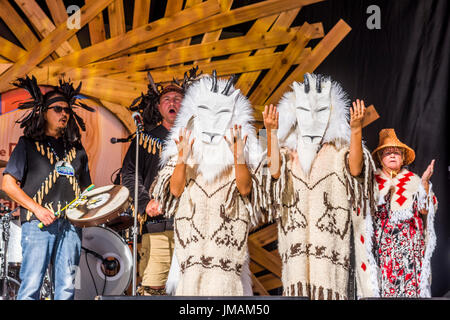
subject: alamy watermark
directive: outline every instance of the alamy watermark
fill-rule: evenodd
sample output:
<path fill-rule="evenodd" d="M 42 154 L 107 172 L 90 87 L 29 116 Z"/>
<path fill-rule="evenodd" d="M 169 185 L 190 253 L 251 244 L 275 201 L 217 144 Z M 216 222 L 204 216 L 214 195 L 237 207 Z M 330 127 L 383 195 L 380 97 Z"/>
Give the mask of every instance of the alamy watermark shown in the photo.
<path fill-rule="evenodd" d="M 381 10 L 379 6 L 375 5 L 371 5 L 367 7 L 366 13 L 371 15 L 367 18 L 366 24 L 367 28 L 371 30 L 376 29 L 381 29 Z"/>
<path fill-rule="evenodd" d="M 69 16 L 66 24 L 68 29 L 81 29 L 81 11 L 79 6 L 75 5 L 70 5 L 66 10 Z"/>

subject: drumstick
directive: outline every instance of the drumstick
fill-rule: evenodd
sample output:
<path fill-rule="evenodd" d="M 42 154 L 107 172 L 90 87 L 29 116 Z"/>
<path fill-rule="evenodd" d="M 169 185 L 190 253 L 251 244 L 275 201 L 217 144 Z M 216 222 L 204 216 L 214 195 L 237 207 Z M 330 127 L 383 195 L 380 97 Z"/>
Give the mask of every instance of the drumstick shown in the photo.
<path fill-rule="evenodd" d="M 92 184 L 86 188 L 78 197 L 73 200 L 68 204 L 60 210 L 54 213 L 56 217 L 60 216 L 61 212 L 65 210 L 67 208 L 72 204 L 84 196 L 88 191 L 92 190 L 95 186 L 96 185 Z M 44 225 L 41 221 L 38 225 L 38 226 L 41 230 L 44 226 Z"/>

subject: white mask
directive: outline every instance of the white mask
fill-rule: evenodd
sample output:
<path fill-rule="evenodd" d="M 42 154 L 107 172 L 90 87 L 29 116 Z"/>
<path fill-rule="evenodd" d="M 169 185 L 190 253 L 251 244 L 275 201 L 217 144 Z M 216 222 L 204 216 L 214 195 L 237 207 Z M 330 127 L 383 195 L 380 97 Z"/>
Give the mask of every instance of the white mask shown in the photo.
<path fill-rule="evenodd" d="M 173 138 L 178 138 L 179 128 L 186 128 L 192 132 L 191 138 L 195 138 L 192 155 L 187 164 L 195 164 L 199 173 L 201 173 L 206 181 L 211 182 L 223 172 L 234 164 L 234 157 L 224 137 L 231 141 L 230 128 L 235 125 L 242 125 L 242 135 L 248 135 L 246 147 L 244 150 L 246 158 L 249 162 L 250 145 L 259 147 L 253 125 L 253 111 L 247 98 L 241 94 L 240 90 L 234 88 L 232 82 L 216 78 L 213 73 L 213 77 L 205 76 L 192 84 L 186 92 L 181 107 L 174 125 L 166 142 L 161 159 L 163 165 L 170 156 L 176 155 L 177 151 Z M 250 156 L 259 156 L 261 151 L 259 149 Z"/>
<path fill-rule="evenodd" d="M 203 94 L 199 96 L 198 100 L 196 101 L 197 105 L 196 123 L 197 127 L 197 131 L 199 134 L 202 142 L 206 144 L 217 144 L 223 140 L 223 137 L 228 133 L 226 132 L 232 125 L 231 121 L 234 111 L 236 100 L 240 93 L 240 90 L 235 90 L 230 96 L 218 92 L 214 92 L 209 88 L 206 87 L 206 82 L 202 81 L 201 84 Z"/>
<path fill-rule="evenodd" d="M 309 175 L 312 164 L 320 148 L 323 143 L 332 142 L 340 147 L 349 141 L 348 108 L 348 101 L 345 93 L 337 83 L 332 83 L 331 79 L 311 74 L 305 74 L 303 83 L 294 82 L 292 86 L 293 90 L 284 95 L 278 106 L 278 110 L 280 115 L 278 136 L 280 141 L 280 146 L 285 146 L 298 151 L 300 163 L 305 174 Z M 295 112 L 295 119 L 293 116 Z"/>

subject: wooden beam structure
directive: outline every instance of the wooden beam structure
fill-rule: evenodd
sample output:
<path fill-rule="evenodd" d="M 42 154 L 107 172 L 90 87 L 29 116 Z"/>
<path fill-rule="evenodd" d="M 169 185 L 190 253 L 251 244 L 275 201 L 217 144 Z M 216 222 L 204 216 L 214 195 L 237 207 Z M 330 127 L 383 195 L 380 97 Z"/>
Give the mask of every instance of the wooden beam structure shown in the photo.
<path fill-rule="evenodd" d="M 271 103 L 276 104 L 294 81 L 303 81 L 303 75 L 307 72 L 313 72 L 333 51 L 352 29 L 342 19 L 327 31 L 320 21 L 310 21 L 302 15 L 302 8 L 327 0 L 263 0 L 247 2 L 228 0 L 85 0 L 81 12 L 80 27 L 85 30 L 67 28 L 68 13 L 64 0 L 0 0 L 0 18 L 8 27 L 17 40 L 11 40 L 9 36 L 0 35 L 0 94 L 13 88 L 12 81 L 27 74 L 36 76 L 40 84 L 55 85 L 62 76 L 76 83 L 82 81 L 82 94 L 116 116 L 129 133 L 134 132 L 135 126 L 128 107 L 136 97 L 147 90 L 147 72 L 151 71 L 153 77 L 157 83 L 168 83 L 174 79 L 182 79 L 185 72 L 195 65 L 206 75 L 216 70 L 219 77 L 228 77 L 234 73 L 238 76 L 235 85 L 250 101 L 254 109 L 255 127 L 261 128 L 264 105 Z M 277 249 L 277 224 L 267 224 L 250 233 L 248 241 L 254 293 L 261 295 L 268 295 L 281 288 L 281 261 Z M 159 17 L 155 18 L 156 13 L 155 7 L 160 7 Z"/>

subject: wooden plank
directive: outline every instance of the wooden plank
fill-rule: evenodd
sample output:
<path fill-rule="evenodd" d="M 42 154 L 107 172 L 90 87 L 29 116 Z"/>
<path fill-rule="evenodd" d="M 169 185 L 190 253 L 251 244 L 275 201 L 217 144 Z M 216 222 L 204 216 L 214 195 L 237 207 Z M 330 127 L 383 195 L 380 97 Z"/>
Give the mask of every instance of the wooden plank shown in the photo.
<path fill-rule="evenodd" d="M 202 39 L 202 43 L 214 42 L 219 40 L 222 33 L 222 29 L 221 29 L 214 31 L 205 33 Z M 221 4 L 221 11 L 223 12 L 227 12 L 230 10 L 233 3 L 233 0 L 222 0 L 220 4 Z M 212 58 L 207 58 L 209 59 L 204 59 L 199 61 L 195 61 L 194 64 L 197 64 L 201 62 L 210 62 Z"/>
<path fill-rule="evenodd" d="M 83 66 L 134 46 L 142 42 L 162 35 L 167 32 L 174 30 L 193 23 L 206 17 L 213 15 L 219 11 L 219 7 L 216 1 L 207 1 L 170 17 L 161 19 L 118 36 L 96 44 L 86 48 L 80 51 L 57 60 L 53 64 L 58 64 L 64 66 Z"/>
<path fill-rule="evenodd" d="M 67 22 L 68 17 L 67 9 L 64 4 L 63 0 L 46 0 L 46 2 L 55 25 L 59 25 L 63 23 Z M 72 49 L 76 51 L 81 49 L 81 46 L 78 39 L 76 35 L 74 35 L 74 36 L 68 39 L 68 42 L 72 48 Z"/>
<path fill-rule="evenodd" d="M 267 274 L 260 277 L 258 277 L 259 282 L 263 285 L 266 290 L 269 291 L 278 288 L 282 287 L 282 281 L 278 278 L 275 276 L 271 274 Z"/>
<path fill-rule="evenodd" d="M 55 30 L 56 28 L 52 21 L 48 17 L 37 3 L 36 1 L 32 0 L 15 0 L 16 3 L 27 17 L 31 23 L 35 30 L 42 39 L 48 36 L 51 32 Z M 69 43 L 66 41 L 56 48 L 55 52 L 61 57 L 74 52 L 74 50 Z"/>
<path fill-rule="evenodd" d="M 278 238 L 278 234 L 277 225 L 278 224 L 274 223 L 262 228 L 262 229 L 250 234 L 248 238 L 255 242 L 254 243 L 262 247 L 268 244 L 277 240 Z"/>
<path fill-rule="evenodd" d="M 147 71 L 141 72 L 128 72 L 126 71 L 120 72 L 103 69 L 73 68 L 69 67 L 65 68 L 47 66 L 36 68 L 29 73 L 42 81 L 56 80 L 61 76 L 75 80 L 79 80 L 92 77 L 106 77 L 112 79 L 127 81 L 144 83 L 148 81 L 147 76 Z M 202 63 L 198 64 L 199 70 L 210 74 L 215 69 L 219 76 L 226 76 L 237 73 L 249 72 L 257 70 L 269 69 L 273 63 L 281 56 L 282 52 L 278 52 L 272 54 L 246 57 L 239 59 L 235 59 L 232 64 L 226 59 L 216 61 L 207 63 Z M 152 70 L 152 74 L 156 82 L 170 82 L 174 78 L 182 79 L 183 74 L 191 68 L 191 66 L 178 65 L 178 66 L 155 70 Z M 311 51 L 311 48 L 306 48 L 301 56 L 297 57 L 295 64 L 298 64 L 308 57 Z M 256 121 L 260 121 L 261 116 L 259 114 Z"/>
<path fill-rule="evenodd" d="M 218 60 L 211 62 L 201 62 L 195 65 L 205 74 L 211 74 L 213 70 L 217 71 L 218 76 L 228 76 L 232 74 L 252 72 L 253 71 L 267 69 L 281 56 L 282 52 L 278 52 L 272 54 L 246 57 L 238 59 L 234 59 L 232 64 L 228 59 Z M 150 71 L 156 82 L 166 82 L 171 81 L 173 77 L 181 79 L 183 74 L 190 69 L 191 66 L 179 65 L 178 66 L 155 70 Z M 124 72 L 106 75 L 106 74 L 102 74 L 109 78 L 130 81 L 145 81 L 147 78 L 147 71 L 143 72 Z M 302 61 L 302 59 L 306 58 L 306 53 L 310 52 L 309 47 L 302 56 L 298 58 L 298 62 Z M 78 79 L 74 73 L 73 78 Z"/>
<path fill-rule="evenodd" d="M 11 87 L 10 82 L 18 77 L 22 76 L 31 70 L 40 62 L 63 43 L 69 38 L 73 36 L 76 32 L 76 30 L 68 29 L 65 24 L 61 24 L 48 36 L 40 42 L 30 51 L 19 59 L 13 66 L 3 73 L 0 79 L 0 91 L 6 91 L 6 89 Z M 80 26 L 83 26 L 101 12 L 112 0 L 99 0 L 83 6 L 80 13 L 81 19 Z"/>
<path fill-rule="evenodd" d="M 18 46 L 2 37 L 0 37 L 0 55 L 13 62 L 15 62 L 22 56 L 26 54 L 26 51 L 21 48 Z"/>
<path fill-rule="evenodd" d="M 257 273 L 262 271 L 266 269 L 264 268 L 255 262 L 254 261 L 250 261 L 250 266 L 249 264 L 250 270 L 253 273 Z"/>
<path fill-rule="evenodd" d="M 267 35 L 256 35 L 239 37 L 228 39 L 218 41 L 214 43 L 207 43 L 178 48 L 171 50 L 160 51 L 137 55 L 129 57 L 118 58 L 113 60 L 103 61 L 86 66 L 86 68 L 99 69 L 106 69 L 112 71 L 125 71 L 129 72 L 164 66 L 173 65 L 191 61 L 198 60 L 240 52 L 275 46 L 288 43 L 296 36 L 297 29 L 294 29 L 289 32 L 275 33 L 271 33 Z"/>
<path fill-rule="evenodd" d="M 295 1 L 289 0 L 272 0 L 270 1 L 264 1 L 221 13 L 175 31 L 168 32 L 161 36 L 151 40 L 130 48 L 126 51 L 115 54 L 110 58 L 115 58 L 127 54 L 141 52 L 147 49 L 162 45 L 163 44 L 172 42 L 208 32 L 212 32 L 218 30 L 234 25 L 250 21 L 285 11 L 320 2 L 325 0 L 299 0 Z"/>
<path fill-rule="evenodd" d="M 269 294 L 266 289 L 255 276 L 254 274 L 251 275 L 253 286 L 253 291 L 257 293 L 262 296 L 268 296 Z"/>
<path fill-rule="evenodd" d="M 166 8 L 165 13 L 165 17 L 169 17 L 177 13 L 182 11 L 183 5 L 184 0 L 167 0 Z M 158 50 L 169 50 L 173 48 L 180 47 L 184 45 L 189 45 L 182 40 L 176 42 L 163 45 L 158 48 Z"/>
<path fill-rule="evenodd" d="M 301 54 L 301 53 L 311 38 L 313 31 L 311 25 L 305 22 L 293 40 L 285 49 L 281 57 L 272 67 L 249 98 L 253 105 L 263 104 L 269 95 L 270 95 L 294 62 L 296 57 Z"/>
<path fill-rule="evenodd" d="M 103 15 L 101 11 L 97 16 L 90 21 L 88 25 L 91 44 L 92 45 L 102 42 L 106 40 L 106 34 L 103 16 Z M 98 0 L 85 0 L 86 4 L 89 4 Z"/>
<path fill-rule="evenodd" d="M 7 0 L 0 0 L 0 17 L 11 30 L 16 37 L 21 43 L 26 50 L 32 49 L 35 45 L 39 43 L 39 40 L 35 37 L 34 33 L 30 30 L 28 26 L 10 4 Z"/>
<path fill-rule="evenodd" d="M 111 38 L 116 37 L 125 33 L 126 31 L 125 19 L 124 8 L 123 0 L 114 0 L 108 7 L 109 24 L 110 36 Z"/>
<path fill-rule="evenodd" d="M 261 72 L 262 71 L 251 72 L 242 74 L 239 78 L 236 84 L 236 87 L 239 87 L 244 95 L 247 95 L 249 91 L 252 87 L 254 83 L 258 78 Z M 291 10 L 280 13 L 276 18 L 273 24 L 273 28 L 288 28 L 292 23 L 298 14 L 301 8 L 298 8 Z M 262 49 L 255 52 L 255 55 L 262 55 L 274 52 L 276 48 L 265 48 L 267 49 Z M 270 26 L 264 26 L 264 21 L 259 22 L 263 27 L 263 32 L 267 32 Z M 258 32 L 259 27 L 258 25 L 256 30 L 251 32 Z M 237 58 L 235 57 L 229 57 L 232 58 Z"/>
<path fill-rule="evenodd" d="M 252 240 L 250 238 L 248 241 L 248 247 L 251 261 L 253 260 L 277 276 L 281 278 L 281 272 L 282 266 L 280 257 L 273 254 L 262 248 Z"/>
<path fill-rule="evenodd" d="M 292 83 L 294 81 L 303 81 L 303 75 L 308 72 L 310 73 L 314 71 L 322 62 L 337 46 L 351 30 L 351 28 L 346 22 L 341 19 L 338 22 L 316 46 L 312 51 L 310 56 L 298 66 L 296 68 L 284 81 L 266 101 L 264 104 L 278 103 L 282 96 Z"/>
<path fill-rule="evenodd" d="M 10 63 L 0 62 L 0 75 L 6 70 L 12 66 L 14 64 Z"/>
<path fill-rule="evenodd" d="M 125 106 L 129 106 L 135 98 L 141 94 L 141 92 L 146 92 L 148 88 L 146 83 L 139 83 L 123 81 L 111 79 L 91 77 L 83 80 L 83 83 L 81 93 L 104 100 Z"/>
<path fill-rule="evenodd" d="M 151 2 L 151 0 L 135 0 L 133 15 L 133 29 L 135 29 L 142 26 L 147 25 L 149 21 Z"/>

